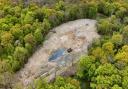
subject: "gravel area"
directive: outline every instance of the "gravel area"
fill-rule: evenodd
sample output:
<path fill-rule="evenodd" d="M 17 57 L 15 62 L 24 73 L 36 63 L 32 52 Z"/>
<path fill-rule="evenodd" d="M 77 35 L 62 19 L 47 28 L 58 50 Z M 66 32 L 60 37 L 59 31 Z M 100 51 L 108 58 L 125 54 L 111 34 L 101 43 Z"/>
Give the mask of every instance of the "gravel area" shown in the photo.
<path fill-rule="evenodd" d="M 23 85 L 27 85 L 28 84 L 35 78 L 37 78 L 37 76 L 39 76 L 48 72 L 53 68 L 54 68 L 60 64 L 63 63 L 64 60 L 66 60 L 69 62 L 73 61 L 71 60 L 75 60 L 79 59 L 80 56 L 87 54 L 87 49 L 88 45 L 90 45 L 93 40 L 93 39 L 101 37 L 97 34 L 96 29 L 96 20 L 84 19 L 78 19 L 80 20 L 71 21 L 63 24 L 51 30 L 47 36 L 47 40 L 44 42 L 43 46 L 38 49 L 28 60 L 28 62 L 16 75 L 19 81 L 23 83 Z M 57 50 L 61 48 L 67 49 L 71 48 L 72 50 L 72 52 L 70 53 L 66 52 L 62 57 L 58 58 L 59 62 L 57 61 L 50 61 L 48 60 L 51 55 Z M 68 66 L 68 63 L 67 65 L 64 66 Z M 63 68 L 62 69 L 63 71 Z"/>

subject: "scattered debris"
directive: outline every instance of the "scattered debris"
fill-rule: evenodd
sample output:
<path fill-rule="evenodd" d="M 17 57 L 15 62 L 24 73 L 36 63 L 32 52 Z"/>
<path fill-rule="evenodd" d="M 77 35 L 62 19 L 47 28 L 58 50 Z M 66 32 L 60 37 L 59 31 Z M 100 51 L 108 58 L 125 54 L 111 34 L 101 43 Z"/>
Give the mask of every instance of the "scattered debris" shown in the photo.
<path fill-rule="evenodd" d="M 38 49 L 37 50 L 29 59 L 28 62 L 24 67 L 24 68 L 19 71 L 16 75 L 19 81 L 19 82 L 23 83 L 23 86 L 28 86 L 25 84 L 29 84 L 34 79 L 38 77 L 36 76 L 40 76 L 47 73 L 54 68 L 58 67 L 58 65 L 62 68 L 58 68 L 60 72 L 59 72 L 55 75 L 58 75 L 65 71 L 64 68 L 65 67 L 69 67 L 73 62 L 78 61 L 80 56 L 83 55 L 87 54 L 88 50 L 88 46 L 92 43 L 93 39 L 98 38 L 99 38 L 99 36 L 96 31 L 96 22 L 95 20 L 85 19 L 81 19 L 79 20 L 68 22 L 59 26 L 51 30 L 51 31 L 53 30 L 53 32 L 48 34 L 48 38 L 47 39 L 43 44 L 43 46 Z M 62 48 L 65 48 L 67 53 L 63 54 L 63 51 L 60 52 L 60 50 L 56 55 L 55 51 Z M 49 60 L 49 59 L 53 53 L 52 59 L 53 58 L 57 59 L 59 60 L 54 62 L 50 61 Z M 75 73 L 73 72 L 70 74 L 69 72 L 64 72 L 67 74 L 64 74 L 64 75 L 68 74 L 69 75 L 71 75 Z M 47 74 L 52 77 L 49 78 L 51 79 L 53 78 L 52 74 Z M 49 66 L 44 66 L 47 64 Z M 88 26 L 88 27 L 86 26 L 87 24 Z M 59 57 L 58 55 L 59 52 Z"/>
<path fill-rule="evenodd" d="M 66 52 L 70 53 L 74 50 L 71 48 L 70 48 L 66 50 L 68 51 Z"/>

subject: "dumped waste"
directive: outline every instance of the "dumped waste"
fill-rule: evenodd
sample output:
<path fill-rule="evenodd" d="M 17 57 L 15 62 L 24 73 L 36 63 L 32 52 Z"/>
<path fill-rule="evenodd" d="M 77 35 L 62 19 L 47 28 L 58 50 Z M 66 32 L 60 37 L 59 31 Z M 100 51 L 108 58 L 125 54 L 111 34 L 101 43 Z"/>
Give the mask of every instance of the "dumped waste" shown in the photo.
<path fill-rule="evenodd" d="M 80 56 L 87 54 L 89 44 L 90 45 L 94 39 L 99 38 L 99 36 L 96 31 L 96 20 L 85 19 L 81 19 L 79 20 L 71 21 L 63 24 L 55 28 L 50 31 L 46 38 L 47 39 L 41 47 L 30 57 L 28 62 L 16 75 L 19 81 L 25 86 L 30 83 L 34 79 L 41 76 L 49 76 L 48 80 L 53 78 L 53 73 L 52 71 L 56 69 L 54 68 L 58 68 L 58 71 L 62 71 L 55 74 L 59 75 L 63 70 L 64 72 L 64 67 L 66 67 L 70 66 L 73 62 L 77 62 L 78 61 Z"/>

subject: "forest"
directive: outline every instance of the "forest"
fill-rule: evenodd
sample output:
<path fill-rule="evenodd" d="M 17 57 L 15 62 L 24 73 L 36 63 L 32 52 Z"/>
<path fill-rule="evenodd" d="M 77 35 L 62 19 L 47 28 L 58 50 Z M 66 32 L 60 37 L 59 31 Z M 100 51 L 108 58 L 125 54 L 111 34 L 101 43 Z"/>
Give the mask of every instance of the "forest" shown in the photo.
<path fill-rule="evenodd" d="M 30 0 L 29 3 L 25 0 L 0 0 L 0 89 L 24 89 L 20 84 L 13 86 L 12 82 L 14 74 L 18 71 L 27 63 L 28 59 L 36 50 L 38 46 L 42 45 L 48 32 L 53 28 L 61 24 L 66 22 L 71 21 L 78 19 L 93 19 L 97 20 L 97 31 L 101 36 L 101 38 L 94 40 L 91 46 L 89 46 L 88 51 L 89 51 L 87 56 L 82 56 L 79 61 L 77 65 L 77 72 L 74 77 L 62 77 L 58 76 L 53 83 L 48 83 L 41 79 L 35 80 L 35 87 L 29 86 L 29 89 L 86 89 L 81 87 L 81 82 L 89 87 L 87 89 L 127 89 L 128 89 L 128 1 L 126 0 L 54 0 L 43 0 L 47 2 L 41 2 L 43 3 L 34 2 L 34 0 Z"/>

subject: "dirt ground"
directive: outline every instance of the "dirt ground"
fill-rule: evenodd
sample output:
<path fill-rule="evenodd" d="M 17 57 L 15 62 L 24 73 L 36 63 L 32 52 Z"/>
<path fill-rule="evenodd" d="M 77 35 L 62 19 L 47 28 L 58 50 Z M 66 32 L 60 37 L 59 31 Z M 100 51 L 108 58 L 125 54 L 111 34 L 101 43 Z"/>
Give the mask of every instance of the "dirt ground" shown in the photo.
<path fill-rule="evenodd" d="M 29 60 L 25 67 L 20 70 L 16 75 L 19 81 L 23 83 L 23 85 L 27 85 L 29 83 L 35 78 L 38 76 L 47 72 L 53 68 L 56 67 L 56 63 L 55 63 L 48 61 L 49 58 L 52 53 L 56 50 L 60 48 L 64 48 L 67 49 L 72 48 L 72 52 L 70 56 L 73 60 L 78 60 L 81 55 L 87 54 L 87 48 L 95 38 L 99 38 L 99 36 L 96 31 L 96 22 L 95 20 L 85 19 L 81 19 L 79 20 L 71 21 L 63 24 L 53 29 L 52 30 L 47 36 L 47 40 L 44 42 L 43 46 L 38 49 L 28 60 Z M 69 62 L 72 60 L 68 59 Z M 67 59 L 64 59 L 61 61 L 65 60 Z M 68 66 L 68 65 L 69 64 L 65 65 Z"/>

